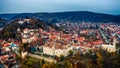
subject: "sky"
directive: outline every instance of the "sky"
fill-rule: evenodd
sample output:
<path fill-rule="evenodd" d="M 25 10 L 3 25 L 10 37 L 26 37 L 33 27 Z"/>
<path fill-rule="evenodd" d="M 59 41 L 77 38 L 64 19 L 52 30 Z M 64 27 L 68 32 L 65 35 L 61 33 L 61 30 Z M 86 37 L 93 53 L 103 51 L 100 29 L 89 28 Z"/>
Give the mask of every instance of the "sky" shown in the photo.
<path fill-rule="evenodd" d="M 0 0 L 0 14 L 5 13 L 29 13 L 44 12 L 57 12 L 72 11 L 90 11 L 100 13 L 113 14 L 117 15 L 119 14 L 120 16 L 120 0 Z"/>

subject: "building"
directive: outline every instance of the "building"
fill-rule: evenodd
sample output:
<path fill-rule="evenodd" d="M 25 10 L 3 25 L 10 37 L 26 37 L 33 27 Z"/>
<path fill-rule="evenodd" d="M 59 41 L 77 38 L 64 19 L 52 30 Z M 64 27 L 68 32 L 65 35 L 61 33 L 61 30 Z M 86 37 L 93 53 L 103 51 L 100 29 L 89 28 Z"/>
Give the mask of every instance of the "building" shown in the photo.
<path fill-rule="evenodd" d="M 116 50 L 115 46 L 114 46 L 110 44 L 102 44 L 102 46 L 101 46 L 103 50 L 105 50 L 109 52 L 115 52 Z"/>
<path fill-rule="evenodd" d="M 52 48 L 44 46 L 43 47 L 43 53 L 46 54 L 51 55 L 55 55 L 59 57 L 62 55 L 64 56 L 68 56 L 69 52 L 69 50 L 73 50 L 73 47 L 72 46 L 65 48 L 61 48 L 57 49 L 55 48 L 56 44 L 54 43 L 52 46 Z"/>
<path fill-rule="evenodd" d="M 101 48 L 102 46 L 102 49 L 109 51 L 107 52 L 115 52 L 116 51 L 116 47 L 117 39 L 115 37 L 113 40 L 113 44 L 112 45 L 110 44 L 102 44 Z"/>
<path fill-rule="evenodd" d="M 29 43 L 33 41 L 37 40 L 37 35 L 38 37 L 37 33 L 34 32 L 38 32 L 38 29 L 31 29 L 25 28 L 23 31 L 23 33 L 21 33 L 22 37 L 22 43 Z"/>

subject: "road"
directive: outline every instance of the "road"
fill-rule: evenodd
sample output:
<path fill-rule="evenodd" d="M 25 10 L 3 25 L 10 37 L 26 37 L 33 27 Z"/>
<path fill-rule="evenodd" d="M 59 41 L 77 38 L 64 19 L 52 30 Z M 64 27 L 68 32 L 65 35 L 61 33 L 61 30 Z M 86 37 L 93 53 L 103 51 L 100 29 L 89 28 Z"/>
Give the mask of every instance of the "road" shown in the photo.
<path fill-rule="evenodd" d="M 41 56 L 33 54 L 30 54 L 29 52 L 28 56 L 39 59 L 43 59 L 48 62 L 58 63 L 57 62 L 57 60 L 50 58 L 48 58 Z"/>
<path fill-rule="evenodd" d="M 98 30 L 99 30 L 102 36 L 106 43 L 110 43 L 109 42 L 103 31 L 101 29 L 99 25 L 96 26 L 98 26 Z"/>
<path fill-rule="evenodd" d="M 85 49 L 90 49 L 91 50 L 93 48 L 82 46 L 79 47 Z"/>

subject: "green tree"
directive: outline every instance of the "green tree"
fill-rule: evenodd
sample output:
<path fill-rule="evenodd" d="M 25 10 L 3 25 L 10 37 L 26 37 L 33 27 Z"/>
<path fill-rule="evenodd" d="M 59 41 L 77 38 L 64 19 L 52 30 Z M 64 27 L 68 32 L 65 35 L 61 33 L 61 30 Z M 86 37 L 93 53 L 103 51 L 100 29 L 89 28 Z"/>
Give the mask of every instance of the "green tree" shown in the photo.
<path fill-rule="evenodd" d="M 65 67 L 66 68 L 73 68 L 72 62 L 71 64 L 69 61 L 68 62 L 67 60 Z"/>
<path fill-rule="evenodd" d="M 42 68 L 43 64 L 45 64 L 45 62 L 42 58 L 42 61 L 40 58 L 39 63 Z"/>
<path fill-rule="evenodd" d="M 69 50 L 69 53 L 71 57 L 73 54 L 73 50 Z"/>
<path fill-rule="evenodd" d="M 120 55 L 117 55 L 114 63 L 114 68 L 116 68 L 120 67 Z"/>
<path fill-rule="evenodd" d="M 43 64 L 42 68 L 52 68 L 52 66 L 48 63 L 44 63 L 46 64 Z"/>
<path fill-rule="evenodd" d="M 103 58 L 101 54 L 100 53 L 100 52 L 95 53 L 97 54 L 97 63 L 99 68 L 102 68 Z"/>
<path fill-rule="evenodd" d="M 63 61 L 65 57 L 62 55 L 60 55 L 60 61 Z"/>

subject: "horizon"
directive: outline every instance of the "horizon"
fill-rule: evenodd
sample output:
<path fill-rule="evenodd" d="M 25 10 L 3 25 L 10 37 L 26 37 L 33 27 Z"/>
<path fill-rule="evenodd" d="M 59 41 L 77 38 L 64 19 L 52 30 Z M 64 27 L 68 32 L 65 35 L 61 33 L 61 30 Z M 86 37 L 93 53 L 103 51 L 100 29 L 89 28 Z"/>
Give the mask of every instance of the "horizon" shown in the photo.
<path fill-rule="evenodd" d="M 32 1 L 34 0 L 8 0 L 10 1 L 6 0 L 1 0 L 0 3 L 0 14 L 5 14 L 20 13 L 41 13 L 45 12 L 49 13 L 60 12 L 77 11 L 88 11 L 98 13 L 110 14 L 115 15 L 120 15 L 120 7 L 119 9 L 120 3 L 119 5 L 120 1 L 120 0 L 98 0 L 100 1 L 96 0 L 76 0 L 72 1 L 72 0 L 71 1 L 67 0 L 66 1 L 62 0 L 61 1 L 51 0 L 43 0 L 45 1 L 37 0 Z"/>
<path fill-rule="evenodd" d="M 30 13 L 34 13 L 32 14 L 37 13 L 58 13 L 71 12 L 88 12 L 101 14 L 114 15 L 120 15 L 120 14 L 112 14 L 104 13 L 100 12 L 102 13 L 98 12 L 86 11 L 61 11 L 59 12 L 22 12 L 10 13 L 0 13 L 1 14 L 17 14 Z"/>

